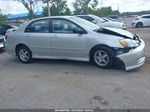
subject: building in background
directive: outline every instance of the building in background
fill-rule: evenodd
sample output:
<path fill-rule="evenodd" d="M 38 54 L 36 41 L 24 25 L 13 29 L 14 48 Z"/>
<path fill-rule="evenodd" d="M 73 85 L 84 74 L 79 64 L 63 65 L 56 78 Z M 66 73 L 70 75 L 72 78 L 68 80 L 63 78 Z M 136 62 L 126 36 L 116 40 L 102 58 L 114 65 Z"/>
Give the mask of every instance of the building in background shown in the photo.
<path fill-rule="evenodd" d="M 8 21 L 18 22 L 19 21 L 28 21 L 29 19 L 28 13 L 23 13 L 21 14 L 8 15 L 7 17 Z M 42 12 L 37 12 L 35 15 L 38 17 L 43 17 L 43 16 Z"/>

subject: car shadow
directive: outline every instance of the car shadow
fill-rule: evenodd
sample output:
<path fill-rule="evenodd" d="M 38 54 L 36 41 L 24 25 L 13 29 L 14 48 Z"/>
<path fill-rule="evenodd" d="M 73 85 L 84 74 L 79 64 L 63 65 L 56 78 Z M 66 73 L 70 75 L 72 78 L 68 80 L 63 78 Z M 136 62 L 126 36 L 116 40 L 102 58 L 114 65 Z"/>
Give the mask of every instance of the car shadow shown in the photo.
<path fill-rule="evenodd" d="M 3 48 L 1 51 L 0 49 L 0 54 L 5 53 L 5 50 Z"/>
<path fill-rule="evenodd" d="M 47 64 L 58 65 L 62 65 L 77 66 L 83 66 L 88 67 L 86 66 L 90 67 L 94 67 L 102 69 L 101 68 L 96 66 L 96 65 L 91 62 L 85 62 L 77 61 L 67 60 L 59 59 L 61 60 L 53 59 L 34 59 L 34 63 L 41 64 Z M 115 63 L 113 67 L 109 69 L 120 70 L 124 70 L 124 66 L 123 65 L 119 63 Z M 104 70 L 109 70 L 107 69 L 103 69 Z"/>

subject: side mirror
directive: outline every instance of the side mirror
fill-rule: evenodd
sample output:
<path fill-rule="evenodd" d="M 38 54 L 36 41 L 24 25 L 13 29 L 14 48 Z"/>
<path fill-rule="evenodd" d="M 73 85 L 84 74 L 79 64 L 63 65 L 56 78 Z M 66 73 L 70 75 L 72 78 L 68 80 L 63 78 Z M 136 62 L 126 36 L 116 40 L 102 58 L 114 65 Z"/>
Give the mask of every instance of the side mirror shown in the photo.
<path fill-rule="evenodd" d="M 81 34 L 85 34 L 85 31 L 84 30 L 79 28 L 80 29 L 75 29 L 74 28 L 73 33 Z"/>

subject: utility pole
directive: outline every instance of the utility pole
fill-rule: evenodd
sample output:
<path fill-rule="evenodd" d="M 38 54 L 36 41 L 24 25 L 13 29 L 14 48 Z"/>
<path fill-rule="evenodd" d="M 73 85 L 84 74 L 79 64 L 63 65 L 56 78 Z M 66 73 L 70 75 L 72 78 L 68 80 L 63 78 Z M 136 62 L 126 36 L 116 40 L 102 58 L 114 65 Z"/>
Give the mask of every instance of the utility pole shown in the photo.
<path fill-rule="evenodd" d="M 47 1 L 48 12 L 48 16 L 51 16 L 50 7 L 49 1 Z"/>
<path fill-rule="evenodd" d="M 118 5 L 118 12 L 120 10 L 119 3 Z"/>
<path fill-rule="evenodd" d="M 102 9 L 103 0 L 101 0 L 101 7 Z"/>
<path fill-rule="evenodd" d="M 48 12 L 48 16 L 51 16 L 50 7 L 50 0 L 42 0 L 44 1 L 42 2 L 47 4 Z"/>

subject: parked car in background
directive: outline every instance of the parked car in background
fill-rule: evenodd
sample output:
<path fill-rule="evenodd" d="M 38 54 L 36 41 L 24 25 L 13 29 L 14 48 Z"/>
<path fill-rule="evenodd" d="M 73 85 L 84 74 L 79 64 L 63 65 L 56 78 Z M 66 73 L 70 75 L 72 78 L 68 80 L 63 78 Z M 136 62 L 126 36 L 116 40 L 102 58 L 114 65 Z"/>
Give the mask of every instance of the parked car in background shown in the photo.
<path fill-rule="evenodd" d="M 16 30 L 20 27 L 16 25 L 6 24 L 0 24 L 0 33 L 1 35 L 5 35 L 7 31 L 7 30 L 12 29 L 14 29 L 12 31 Z"/>
<path fill-rule="evenodd" d="M 103 17 L 106 18 L 111 21 L 118 22 L 123 22 L 123 20 L 119 19 L 120 20 L 115 20 L 111 18 L 107 17 Z"/>
<path fill-rule="evenodd" d="M 97 16 L 93 15 L 78 15 L 76 16 L 91 22 L 101 27 L 110 27 L 122 29 L 126 29 L 127 27 L 127 25 L 125 23 L 121 22 L 117 22 L 109 20 L 106 20 Z"/>
<path fill-rule="evenodd" d="M 5 36 L 4 36 L 0 34 L 0 51 L 4 50 L 5 46 Z"/>
<path fill-rule="evenodd" d="M 103 17 L 103 19 L 110 22 L 114 22 L 111 18 L 109 18 Z M 119 22 L 124 23 L 126 29 L 127 27 L 127 26 L 126 22 L 119 20 L 121 21 L 115 21 L 115 22 Z"/>
<path fill-rule="evenodd" d="M 144 51 L 145 45 L 144 41 L 136 35 L 134 35 L 127 31 L 119 29 L 113 28 L 108 28 L 104 27 L 102 28 L 92 23 L 80 18 L 73 16 L 59 16 L 57 17 L 48 17 L 36 19 L 31 21 L 27 24 L 24 25 L 17 30 L 13 32 L 7 34 L 8 38 L 7 40 L 6 49 L 9 54 L 16 55 L 21 62 L 26 63 L 31 63 L 34 58 L 45 59 L 62 59 L 82 61 L 90 61 L 94 63 L 99 67 L 104 68 L 109 68 L 113 66 L 115 62 L 122 61 L 124 66 L 125 70 L 131 70 L 139 67 L 143 65 L 145 61 Z"/>
<path fill-rule="evenodd" d="M 150 14 L 148 14 L 146 15 L 138 16 L 133 19 L 132 24 L 133 27 L 141 28 L 142 27 L 150 26 Z"/>
<path fill-rule="evenodd" d="M 115 15 L 110 15 L 112 16 L 107 16 L 107 18 L 113 21 L 117 21 L 120 22 L 121 20 L 121 18 L 119 16 Z"/>

